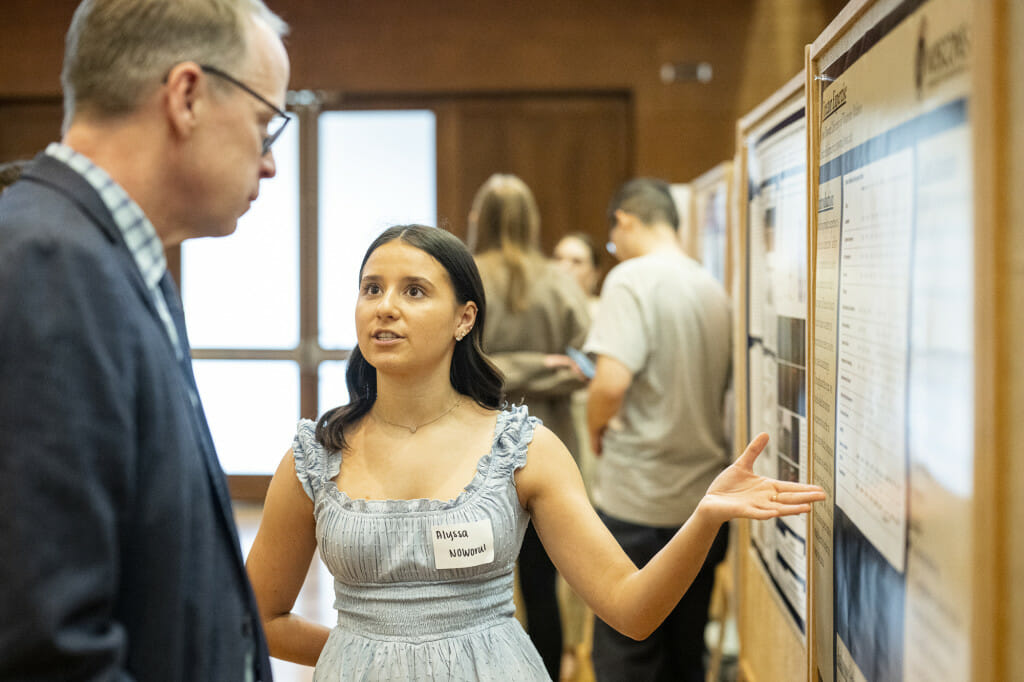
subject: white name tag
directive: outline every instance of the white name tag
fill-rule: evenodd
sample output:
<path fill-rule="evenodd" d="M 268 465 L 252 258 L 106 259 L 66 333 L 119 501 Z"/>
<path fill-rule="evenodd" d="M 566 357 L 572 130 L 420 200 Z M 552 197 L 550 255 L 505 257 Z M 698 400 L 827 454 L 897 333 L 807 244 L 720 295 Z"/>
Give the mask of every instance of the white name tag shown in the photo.
<path fill-rule="evenodd" d="M 451 569 L 471 567 L 490 563 L 494 560 L 493 531 L 489 518 L 475 522 L 437 526 L 431 526 L 436 569 Z"/>

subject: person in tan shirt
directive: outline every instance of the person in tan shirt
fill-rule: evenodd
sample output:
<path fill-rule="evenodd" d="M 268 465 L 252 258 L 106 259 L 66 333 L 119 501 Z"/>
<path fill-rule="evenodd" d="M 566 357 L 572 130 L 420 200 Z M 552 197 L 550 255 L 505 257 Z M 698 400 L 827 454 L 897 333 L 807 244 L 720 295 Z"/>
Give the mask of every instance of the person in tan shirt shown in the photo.
<path fill-rule="evenodd" d="M 672 539 L 700 503 L 709 484 L 730 464 L 723 415 L 731 371 L 731 315 L 729 298 L 718 282 L 699 264 L 681 251 L 677 237 L 678 215 L 666 182 L 650 178 L 638 178 L 623 185 L 611 200 L 608 212 L 610 237 L 620 263 L 605 277 L 598 312 L 583 350 L 598 357 L 587 404 L 588 431 L 597 462 L 593 501 L 610 531 L 636 564 L 643 566 Z M 594 623 L 593 662 L 598 682 L 704 680 L 703 636 L 716 565 L 725 556 L 729 526 L 722 526 L 700 573 L 666 621 L 644 643 L 631 640 L 599 620 Z"/>

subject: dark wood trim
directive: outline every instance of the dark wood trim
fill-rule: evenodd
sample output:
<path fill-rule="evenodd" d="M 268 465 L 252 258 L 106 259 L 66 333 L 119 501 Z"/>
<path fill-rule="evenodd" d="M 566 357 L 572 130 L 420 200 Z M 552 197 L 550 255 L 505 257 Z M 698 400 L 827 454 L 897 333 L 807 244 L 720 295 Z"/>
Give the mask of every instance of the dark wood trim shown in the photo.
<path fill-rule="evenodd" d="M 307 97 L 304 105 L 297 110 L 301 120 L 300 141 L 299 247 L 300 251 L 300 344 L 300 414 L 314 419 L 320 412 L 319 399 L 319 366 L 321 361 L 347 359 L 349 350 L 333 352 L 321 347 L 319 343 L 319 241 L 320 237 L 319 214 L 319 116 L 321 111 L 319 97 Z"/>
<path fill-rule="evenodd" d="M 271 480 L 271 475 L 229 475 L 227 478 L 231 500 L 263 503 Z"/>

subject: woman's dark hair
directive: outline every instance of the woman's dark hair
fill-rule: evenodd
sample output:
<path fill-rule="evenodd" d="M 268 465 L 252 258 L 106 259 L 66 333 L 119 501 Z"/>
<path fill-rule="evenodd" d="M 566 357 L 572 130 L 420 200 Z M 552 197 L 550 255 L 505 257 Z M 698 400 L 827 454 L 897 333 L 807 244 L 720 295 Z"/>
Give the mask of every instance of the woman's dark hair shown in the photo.
<path fill-rule="evenodd" d="M 451 385 L 460 393 L 470 397 L 481 406 L 492 409 L 499 409 L 503 402 L 503 376 L 482 351 L 481 345 L 485 320 L 486 304 L 483 286 L 475 261 L 465 245 L 454 235 L 442 229 L 420 225 L 403 225 L 389 228 L 379 235 L 368 248 L 360 266 L 359 281 L 371 253 L 384 244 L 399 240 L 423 251 L 437 260 L 448 273 L 458 304 L 474 301 L 477 307 L 476 320 L 470 332 L 460 341 L 456 341 L 450 372 Z M 357 346 L 349 356 L 346 374 L 346 382 L 350 398 L 350 403 L 329 410 L 322 415 L 316 426 L 316 439 L 331 452 L 346 449 L 345 429 L 356 422 L 372 408 L 377 396 L 376 369 L 366 361 Z"/>

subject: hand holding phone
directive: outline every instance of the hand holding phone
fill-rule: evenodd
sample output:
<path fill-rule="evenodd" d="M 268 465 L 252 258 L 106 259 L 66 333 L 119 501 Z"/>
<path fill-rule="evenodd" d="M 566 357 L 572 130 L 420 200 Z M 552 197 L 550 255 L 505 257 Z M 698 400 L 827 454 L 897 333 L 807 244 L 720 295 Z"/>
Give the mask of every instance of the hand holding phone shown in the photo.
<path fill-rule="evenodd" d="M 571 347 L 567 347 L 566 352 L 587 379 L 593 379 L 596 370 L 596 366 L 593 360 L 587 355 L 581 351 Z"/>

